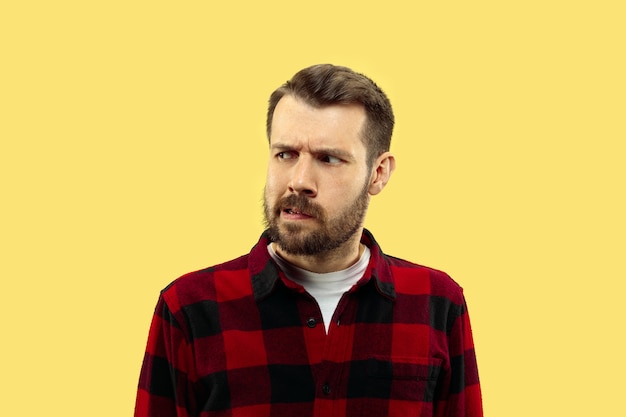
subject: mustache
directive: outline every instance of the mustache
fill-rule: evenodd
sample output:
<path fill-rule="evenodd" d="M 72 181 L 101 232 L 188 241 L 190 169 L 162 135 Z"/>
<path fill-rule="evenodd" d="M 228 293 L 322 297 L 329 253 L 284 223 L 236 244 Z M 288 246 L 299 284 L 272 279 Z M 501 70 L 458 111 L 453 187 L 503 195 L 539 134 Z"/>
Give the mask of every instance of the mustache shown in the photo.
<path fill-rule="evenodd" d="M 276 215 L 280 215 L 280 212 L 286 209 L 295 209 L 300 212 L 304 213 L 317 219 L 323 220 L 325 217 L 325 212 L 323 208 L 316 203 L 311 201 L 310 198 L 303 195 L 292 194 L 279 199 L 275 207 Z"/>

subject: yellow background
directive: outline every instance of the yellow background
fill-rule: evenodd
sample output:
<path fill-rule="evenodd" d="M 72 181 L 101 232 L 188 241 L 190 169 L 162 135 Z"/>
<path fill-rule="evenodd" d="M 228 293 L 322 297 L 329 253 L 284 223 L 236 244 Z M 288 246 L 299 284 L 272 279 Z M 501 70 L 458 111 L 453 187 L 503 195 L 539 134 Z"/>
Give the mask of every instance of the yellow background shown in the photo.
<path fill-rule="evenodd" d="M 388 93 L 396 111 L 397 125 L 392 146 L 399 166 L 386 191 L 374 200 L 366 223 L 388 253 L 448 271 L 465 289 L 474 327 L 486 412 L 490 416 L 626 416 L 624 343 L 625 220 L 625 15 L 622 1 L 447 1 L 443 2 L 295 1 L 248 2 L 80 1 L 5 1 L 0 7 L 0 211 L 1 343 L 0 416 L 130 416 L 151 314 L 160 289 L 181 274 L 246 253 L 262 231 L 261 197 L 266 164 L 265 113 L 268 94 L 300 68 L 323 61 L 347 65 L 374 78 Z"/>

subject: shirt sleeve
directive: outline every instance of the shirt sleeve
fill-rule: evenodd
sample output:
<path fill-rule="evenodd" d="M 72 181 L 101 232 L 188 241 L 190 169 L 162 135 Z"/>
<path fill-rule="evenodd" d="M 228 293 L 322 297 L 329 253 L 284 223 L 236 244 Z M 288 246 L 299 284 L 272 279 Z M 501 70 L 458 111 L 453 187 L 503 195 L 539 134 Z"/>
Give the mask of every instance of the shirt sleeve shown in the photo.
<path fill-rule="evenodd" d="M 459 314 L 451 318 L 452 326 L 448 337 L 449 343 L 448 347 L 450 360 L 448 377 L 440 397 L 434 414 L 438 417 L 483 417 L 482 398 L 475 351 L 469 315 L 465 299 L 461 293 L 462 302 Z"/>
<path fill-rule="evenodd" d="M 140 375 L 134 417 L 189 417 L 195 414 L 190 376 L 189 355 L 190 349 L 182 328 L 165 301 L 162 293 L 155 310 L 151 325 L 145 354 Z"/>

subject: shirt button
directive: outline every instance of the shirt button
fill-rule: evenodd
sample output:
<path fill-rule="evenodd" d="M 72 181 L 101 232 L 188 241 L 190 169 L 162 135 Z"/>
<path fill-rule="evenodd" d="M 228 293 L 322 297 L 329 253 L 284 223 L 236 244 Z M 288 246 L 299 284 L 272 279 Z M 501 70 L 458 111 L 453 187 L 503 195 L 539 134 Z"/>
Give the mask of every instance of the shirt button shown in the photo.
<path fill-rule="evenodd" d="M 323 394 L 328 395 L 331 393 L 331 389 L 329 385 L 328 384 L 324 384 L 322 388 L 322 390 Z"/>
<path fill-rule="evenodd" d="M 316 320 L 313 318 L 309 318 L 307 321 L 307 326 L 311 328 L 314 328 L 316 325 Z"/>

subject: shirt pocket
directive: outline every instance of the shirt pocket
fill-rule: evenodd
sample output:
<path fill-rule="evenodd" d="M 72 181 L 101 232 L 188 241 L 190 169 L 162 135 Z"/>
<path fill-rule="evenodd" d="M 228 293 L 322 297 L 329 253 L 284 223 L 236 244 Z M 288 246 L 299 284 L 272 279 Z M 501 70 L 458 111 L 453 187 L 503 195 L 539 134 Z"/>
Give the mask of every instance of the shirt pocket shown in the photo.
<path fill-rule="evenodd" d="M 367 360 L 366 372 L 367 378 L 387 394 L 390 400 L 405 401 L 424 403 L 432 403 L 441 369 L 442 359 L 431 357 L 399 357 L 373 356 Z"/>

